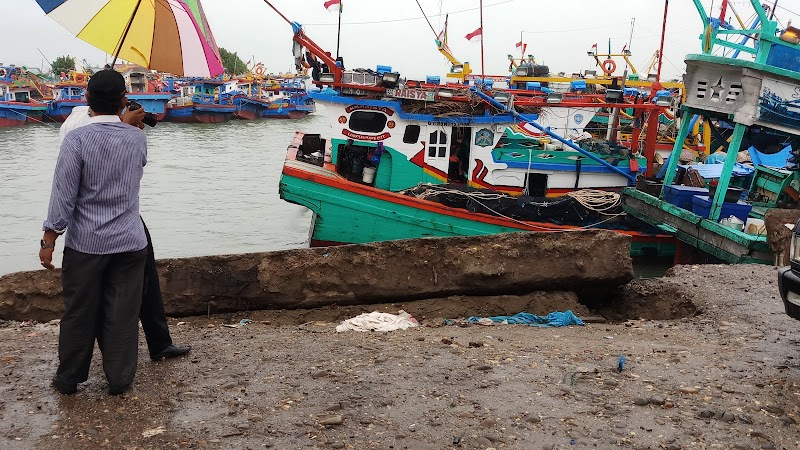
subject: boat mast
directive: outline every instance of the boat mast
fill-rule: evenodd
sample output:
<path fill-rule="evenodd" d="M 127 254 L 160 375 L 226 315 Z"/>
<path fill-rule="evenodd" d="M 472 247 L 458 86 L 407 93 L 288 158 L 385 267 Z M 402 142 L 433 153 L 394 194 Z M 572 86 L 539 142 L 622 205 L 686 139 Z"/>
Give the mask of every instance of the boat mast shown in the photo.
<path fill-rule="evenodd" d="M 665 0 L 664 14 L 662 24 L 662 29 L 660 45 L 658 66 L 657 73 L 656 81 L 660 82 L 661 78 L 661 74 L 663 63 L 664 53 L 663 53 L 665 37 L 666 23 L 667 23 L 668 7 L 669 0 Z"/>
<path fill-rule="evenodd" d="M 484 47 L 484 41 L 483 41 L 485 34 L 483 28 L 483 0 L 480 0 L 479 6 L 480 10 L 480 19 L 481 41 L 481 79 L 485 82 L 485 68 Z"/>
<path fill-rule="evenodd" d="M 338 20 L 337 40 L 336 55 L 337 61 L 339 57 L 340 44 L 341 28 L 341 21 L 343 6 L 342 2 L 340 1 L 339 5 Z"/>

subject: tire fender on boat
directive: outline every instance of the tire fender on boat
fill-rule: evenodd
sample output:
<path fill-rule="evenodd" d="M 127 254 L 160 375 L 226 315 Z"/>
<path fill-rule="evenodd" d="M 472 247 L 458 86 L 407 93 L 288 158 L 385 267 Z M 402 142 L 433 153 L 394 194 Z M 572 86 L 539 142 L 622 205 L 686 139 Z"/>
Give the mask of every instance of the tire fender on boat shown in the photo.
<path fill-rule="evenodd" d="M 614 60 L 610 59 L 606 59 L 602 64 L 601 66 L 603 71 L 606 75 L 609 75 L 613 73 L 616 69 L 616 64 Z"/>

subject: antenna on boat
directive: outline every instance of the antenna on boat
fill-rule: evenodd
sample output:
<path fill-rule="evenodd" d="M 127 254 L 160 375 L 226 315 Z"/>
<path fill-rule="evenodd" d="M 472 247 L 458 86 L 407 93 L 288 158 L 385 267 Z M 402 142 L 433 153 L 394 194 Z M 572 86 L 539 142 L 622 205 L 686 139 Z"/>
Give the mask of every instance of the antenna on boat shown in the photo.
<path fill-rule="evenodd" d="M 631 27 L 630 36 L 626 47 L 626 51 L 630 53 L 632 45 L 632 41 L 634 32 L 635 24 L 635 16 L 631 21 Z M 625 59 L 626 63 L 626 70 L 628 66 L 628 61 L 626 57 Z M 624 55 L 625 51 L 623 51 Z"/>

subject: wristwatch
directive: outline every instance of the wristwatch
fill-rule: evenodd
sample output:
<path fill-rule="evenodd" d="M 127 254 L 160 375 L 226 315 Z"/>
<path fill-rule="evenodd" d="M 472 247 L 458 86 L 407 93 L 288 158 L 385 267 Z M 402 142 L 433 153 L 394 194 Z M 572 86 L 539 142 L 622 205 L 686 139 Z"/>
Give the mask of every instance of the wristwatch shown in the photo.
<path fill-rule="evenodd" d="M 42 239 L 40 242 L 41 249 L 54 248 L 55 248 L 55 242 L 51 243 L 47 243 L 46 241 Z"/>

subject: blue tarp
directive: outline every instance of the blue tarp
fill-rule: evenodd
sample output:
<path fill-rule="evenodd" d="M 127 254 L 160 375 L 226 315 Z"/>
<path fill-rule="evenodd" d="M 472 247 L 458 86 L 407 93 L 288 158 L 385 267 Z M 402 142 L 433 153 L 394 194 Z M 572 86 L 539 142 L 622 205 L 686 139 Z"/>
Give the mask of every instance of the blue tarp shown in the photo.
<path fill-rule="evenodd" d="M 539 316 L 528 313 L 521 312 L 512 316 L 498 316 L 490 317 L 487 319 L 497 323 L 521 324 L 539 327 L 560 327 L 574 325 L 582 326 L 586 324 L 574 314 L 570 309 L 564 312 L 553 312 L 545 316 Z M 476 323 L 483 319 L 479 317 L 468 317 L 467 322 Z"/>
<path fill-rule="evenodd" d="M 720 178 L 722 172 L 723 164 L 696 164 L 692 165 L 680 165 L 678 166 L 686 169 L 691 168 L 699 173 L 702 178 L 707 179 L 711 179 Z M 736 163 L 731 174 L 734 176 L 746 176 L 755 172 L 754 168 L 740 163 Z"/>
<path fill-rule="evenodd" d="M 792 149 L 791 144 L 779 152 L 772 154 L 766 154 L 759 152 L 756 148 L 751 146 L 748 150 L 753 164 L 782 169 L 786 166 L 787 160 L 790 155 Z"/>

